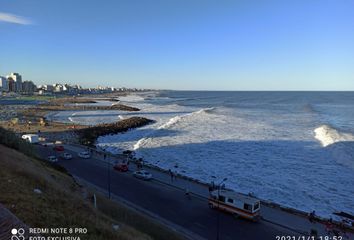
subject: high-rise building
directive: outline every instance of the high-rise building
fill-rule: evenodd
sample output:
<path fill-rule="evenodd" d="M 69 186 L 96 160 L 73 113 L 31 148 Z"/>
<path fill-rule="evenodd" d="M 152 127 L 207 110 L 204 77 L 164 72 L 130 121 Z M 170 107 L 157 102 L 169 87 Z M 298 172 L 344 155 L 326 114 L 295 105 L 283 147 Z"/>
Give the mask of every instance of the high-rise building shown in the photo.
<path fill-rule="evenodd" d="M 11 79 L 13 81 L 13 85 L 12 87 L 11 85 L 11 90 L 9 86 L 9 89 L 10 91 L 19 92 L 23 91 L 22 90 L 22 76 L 18 73 L 11 73 L 11 74 L 7 76 L 7 78 L 9 81 L 9 83 Z M 12 85 L 12 82 L 11 84 Z"/>
<path fill-rule="evenodd" d="M 2 76 L 0 76 L 0 91 L 4 91 L 5 92 L 9 91 L 9 88 L 7 78 L 6 78 Z"/>
<path fill-rule="evenodd" d="M 22 84 L 22 92 L 28 94 L 33 94 L 33 91 L 34 93 L 36 89 L 36 85 L 31 81 L 24 81 Z"/>
<path fill-rule="evenodd" d="M 16 90 L 16 85 L 14 80 L 10 77 L 8 79 L 7 77 L 8 88 L 10 92 L 15 92 Z"/>

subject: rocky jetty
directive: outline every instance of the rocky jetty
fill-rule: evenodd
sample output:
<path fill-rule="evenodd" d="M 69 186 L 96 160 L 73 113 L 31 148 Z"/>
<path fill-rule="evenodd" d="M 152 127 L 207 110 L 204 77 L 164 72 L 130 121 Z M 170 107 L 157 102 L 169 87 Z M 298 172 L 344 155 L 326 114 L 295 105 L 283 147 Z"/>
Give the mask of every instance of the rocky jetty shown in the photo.
<path fill-rule="evenodd" d="M 79 142 L 82 144 L 87 145 L 93 145 L 98 137 L 110 134 L 115 134 L 125 132 L 131 129 L 138 128 L 154 122 L 154 121 L 146 118 L 140 117 L 132 117 L 127 119 L 121 120 L 115 123 L 107 124 L 102 124 L 87 128 L 77 130 L 76 132 L 79 138 Z"/>
<path fill-rule="evenodd" d="M 138 108 L 125 105 L 121 104 L 114 104 L 108 108 L 110 109 L 108 110 L 115 110 L 130 111 L 140 111 L 140 109 Z"/>

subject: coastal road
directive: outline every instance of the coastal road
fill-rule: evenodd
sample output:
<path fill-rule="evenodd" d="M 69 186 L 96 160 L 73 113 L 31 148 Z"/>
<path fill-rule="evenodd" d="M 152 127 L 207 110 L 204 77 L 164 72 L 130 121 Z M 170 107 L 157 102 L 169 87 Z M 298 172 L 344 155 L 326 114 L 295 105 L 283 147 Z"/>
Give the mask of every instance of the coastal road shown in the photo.
<path fill-rule="evenodd" d="M 297 234 L 263 221 L 255 223 L 240 219 L 236 219 L 228 214 L 209 209 L 206 199 L 203 199 L 193 196 L 188 200 L 183 191 L 156 181 L 144 181 L 134 178 L 130 172 L 122 173 L 114 170 L 110 167 L 111 193 L 144 209 L 157 215 L 161 218 L 166 220 L 206 239 L 217 239 L 217 218 L 220 217 L 219 239 L 227 240 L 242 239 L 276 239 L 276 236 L 288 236 Z M 59 160 L 58 164 L 66 168 L 72 174 L 100 188 L 104 189 L 108 189 L 108 168 L 107 163 L 105 163 L 95 157 L 88 159 L 82 159 L 77 157 L 77 152 L 69 151 L 74 157 L 72 160 Z M 38 146 L 39 152 L 43 158 L 54 153 L 51 147 L 46 147 Z"/>
<path fill-rule="evenodd" d="M 276 236 L 288 236 L 297 234 L 263 221 L 256 223 L 240 219 L 236 219 L 228 214 L 209 209 L 207 200 L 193 196 L 189 199 L 185 196 L 182 190 L 163 184 L 157 181 L 144 181 L 134 178 L 130 172 L 123 173 L 115 171 L 110 166 L 111 193 L 116 195 L 150 212 L 206 239 L 217 239 L 217 218 L 220 217 L 219 239 L 225 240 L 260 239 L 276 239 Z M 58 164 L 66 168 L 72 174 L 102 189 L 107 189 L 109 177 L 107 163 L 105 163 L 95 157 L 88 159 L 82 159 L 77 157 L 77 152 L 66 150 L 72 154 L 74 158 L 70 160 L 59 160 Z M 54 153 L 51 147 L 38 146 L 39 154 L 44 158 Z"/>

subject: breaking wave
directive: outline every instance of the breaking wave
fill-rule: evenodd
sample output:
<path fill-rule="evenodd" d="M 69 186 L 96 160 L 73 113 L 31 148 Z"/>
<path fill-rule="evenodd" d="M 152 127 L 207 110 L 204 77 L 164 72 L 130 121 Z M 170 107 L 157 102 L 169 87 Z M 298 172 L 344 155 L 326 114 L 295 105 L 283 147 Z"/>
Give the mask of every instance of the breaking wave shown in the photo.
<path fill-rule="evenodd" d="M 125 96 L 122 96 L 118 98 L 120 101 L 127 102 L 141 102 L 145 100 L 146 99 L 142 96 L 138 95 L 129 95 Z"/>
<path fill-rule="evenodd" d="M 342 133 L 328 125 L 322 125 L 314 130 L 315 136 L 315 138 L 321 142 L 322 146 L 326 147 L 334 143 L 340 142 L 353 141 L 354 141 L 354 135 L 347 133 Z"/>
<path fill-rule="evenodd" d="M 354 135 L 347 133 L 342 133 L 335 129 L 327 125 L 322 125 L 314 130 L 316 138 L 321 142 L 322 146 L 329 148 L 332 154 L 333 158 L 336 162 L 349 168 L 354 169 Z"/>
<path fill-rule="evenodd" d="M 207 113 L 211 113 L 216 109 L 212 107 L 211 108 L 207 108 L 201 109 L 197 111 L 183 115 L 174 117 L 170 119 L 165 123 L 158 127 L 158 129 L 166 129 L 174 125 L 188 117 L 195 116 L 199 114 Z"/>
<path fill-rule="evenodd" d="M 216 109 L 213 107 L 209 108 L 204 108 L 194 112 L 182 115 L 176 116 L 172 118 L 171 118 L 166 122 L 158 127 L 156 128 L 158 129 L 153 130 L 147 135 L 144 137 L 140 139 L 134 144 L 133 149 L 136 150 L 138 149 L 146 143 L 150 139 L 157 135 L 158 135 L 159 131 L 170 128 L 171 127 L 186 119 L 186 118 L 195 117 L 198 115 L 203 114 L 209 114 L 211 113 Z"/>

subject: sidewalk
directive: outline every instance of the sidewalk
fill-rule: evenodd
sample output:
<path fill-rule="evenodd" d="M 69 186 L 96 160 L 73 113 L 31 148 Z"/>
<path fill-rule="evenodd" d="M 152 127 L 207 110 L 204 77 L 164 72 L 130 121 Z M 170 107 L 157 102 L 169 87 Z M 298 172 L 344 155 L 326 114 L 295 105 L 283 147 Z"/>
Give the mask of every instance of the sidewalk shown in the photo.
<path fill-rule="evenodd" d="M 318 222 L 311 223 L 306 217 L 282 210 L 279 206 L 271 207 L 262 203 L 261 210 L 261 214 L 264 221 L 286 229 L 298 235 L 309 235 L 311 229 L 317 230 L 318 236 L 329 236 L 325 229 L 325 225 Z M 208 185 L 185 178 L 181 176 L 177 176 L 172 179 L 168 171 L 165 171 L 149 165 L 144 165 L 145 170 L 147 167 L 152 174 L 156 182 L 179 189 L 184 192 L 186 188 L 189 190 L 193 197 L 194 196 L 205 200 L 205 204 L 208 204 L 207 199 L 209 195 L 208 189 Z M 117 161 L 122 161 L 126 160 L 126 155 L 120 155 L 116 156 L 111 154 L 106 153 L 106 161 L 108 161 L 112 164 Z M 65 145 L 66 148 L 77 153 L 88 149 L 87 147 L 75 145 Z M 104 163 L 103 156 L 105 152 L 97 152 L 96 150 L 92 150 L 92 156 Z M 131 162 L 129 166 L 129 171 L 135 171 L 137 167 L 135 163 Z M 354 234 L 346 234 L 349 235 L 349 239 L 354 239 Z"/>

